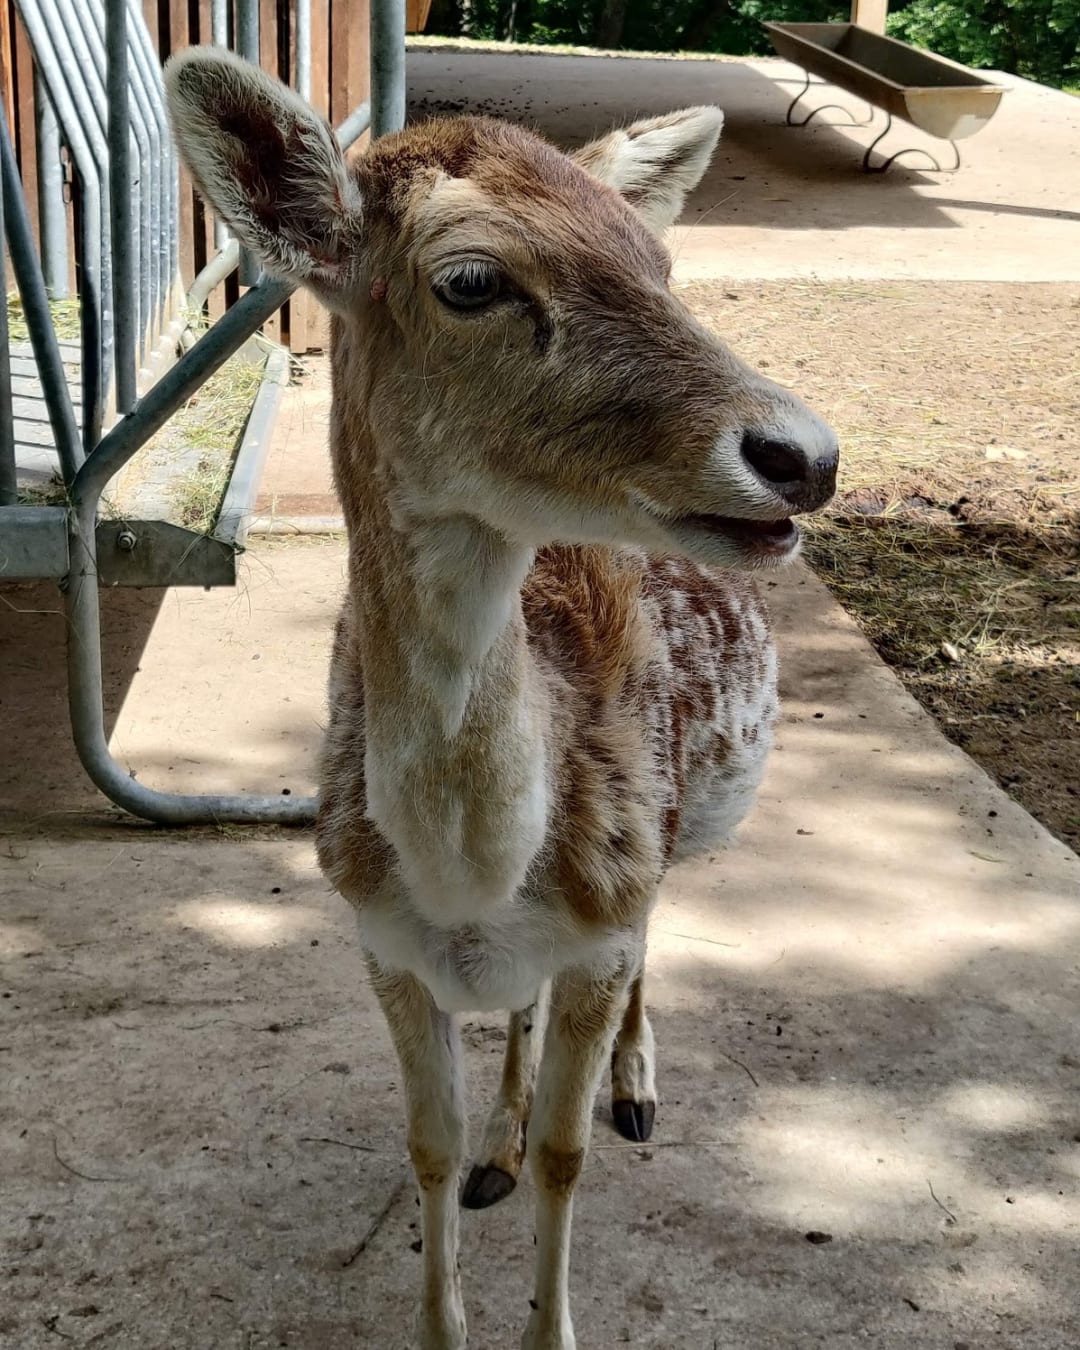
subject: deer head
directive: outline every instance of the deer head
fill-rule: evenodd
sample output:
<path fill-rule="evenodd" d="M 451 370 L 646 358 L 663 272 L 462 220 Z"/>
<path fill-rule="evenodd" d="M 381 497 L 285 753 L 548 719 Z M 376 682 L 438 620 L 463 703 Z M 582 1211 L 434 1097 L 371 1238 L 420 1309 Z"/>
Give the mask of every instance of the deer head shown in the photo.
<path fill-rule="evenodd" d="M 791 516 L 820 508 L 834 492 L 838 453 L 834 433 L 796 397 L 752 370 L 692 319 L 668 287 L 672 262 L 659 236 L 701 178 L 718 140 L 723 116 L 713 108 L 693 108 L 637 123 L 568 155 L 510 123 L 462 118 L 427 123 L 377 141 L 364 156 L 347 165 L 327 124 L 296 95 L 260 70 L 220 50 L 195 48 L 170 61 L 165 78 L 176 138 L 200 189 L 240 241 L 259 255 L 270 272 L 313 289 L 338 318 L 338 373 L 359 411 L 349 434 L 369 443 L 398 520 L 471 517 L 513 541 L 626 543 L 687 554 L 709 565 L 764 566 L 793 557 L 800 538 Z"/>

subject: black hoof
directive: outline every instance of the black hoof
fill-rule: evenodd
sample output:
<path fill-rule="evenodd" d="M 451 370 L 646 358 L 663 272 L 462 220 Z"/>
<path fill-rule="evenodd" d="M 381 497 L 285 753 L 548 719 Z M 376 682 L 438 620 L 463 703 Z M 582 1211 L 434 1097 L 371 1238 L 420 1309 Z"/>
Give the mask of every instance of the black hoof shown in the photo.
<path fill-rule="evenodd" d="M 511 1194 L 516 1185 L 516 1179 L 499 1167 L 474 1165 L 464 1185 L 461 1196 L 461 1205 L 467 1209 L 478 1210 L 489 1207 L 501 1201 Z"/>
<path fill-rule="evenodd" d="M 613 1122 L 618 1133 L 628 1140 L 643 1143 L 650 1138 L 654 1124 L 656 1107 L 654 1102 L 648 1101 L 639 1103 L 625 1100 L 612 1102 Z"/>

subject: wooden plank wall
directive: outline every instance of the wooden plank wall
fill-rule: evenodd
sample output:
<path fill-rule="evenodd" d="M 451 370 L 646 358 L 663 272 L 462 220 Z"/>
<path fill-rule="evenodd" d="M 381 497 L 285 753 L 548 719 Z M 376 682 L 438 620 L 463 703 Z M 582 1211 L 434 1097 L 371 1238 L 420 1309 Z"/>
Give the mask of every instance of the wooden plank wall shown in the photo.
<path fill-rule="evenodd" d="M 369 95 L 368 0 L 312 0 L 312 103 L 336 125 Z M 36 182 L 35 115 L 30 48 L 12 0 L 0 0 L 0 90 L 17 153 L 27 200 L 36 228 Z M 211 42 L 210 0 L 142 0 L 146 22 L 162 59 L 190 44 Z M 260 60 L 263 67 L 289 83 L 295 83 L 295 0 L 260 0 Z M 186 286 L 214 254 L 213 221 L 194 192 L 185 172 L 181 176 L 180 272 Z M 297 295 L 267 327 L 267 334 L 299 354 L 325 346 L 325 324 L 321 309 L 306 296 Z M 211 298 L 207 318 L 212 321 L 240 296 L 235 276 Z M 229 24 L 232 32 L 233 16 L 230 4 Z"/>

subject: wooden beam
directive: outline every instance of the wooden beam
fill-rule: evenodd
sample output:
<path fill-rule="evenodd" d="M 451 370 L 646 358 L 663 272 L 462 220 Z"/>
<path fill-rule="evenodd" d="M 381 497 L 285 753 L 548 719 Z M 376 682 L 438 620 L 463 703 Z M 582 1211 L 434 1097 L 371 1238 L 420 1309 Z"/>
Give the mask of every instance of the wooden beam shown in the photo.
<path fill-rule="evenodd" d="M 889 0 L 852 0 L 851 11 L 851 22 L 871 31 L 879 33 L 885 33 L 889 4 Z"/>

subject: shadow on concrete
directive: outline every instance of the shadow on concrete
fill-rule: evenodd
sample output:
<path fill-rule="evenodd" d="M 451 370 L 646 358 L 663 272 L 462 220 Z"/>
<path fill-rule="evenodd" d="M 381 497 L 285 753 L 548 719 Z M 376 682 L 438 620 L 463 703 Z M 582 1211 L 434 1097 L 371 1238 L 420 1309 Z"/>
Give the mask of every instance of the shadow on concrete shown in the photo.
<path fill-rule="evenodd" d="M 951 905 L 926 904 L 914 881 L 940 896 L 950 888 L 932 840 L 953 830 L 947 801 L 916 822 L 899 813 L 917 853 L 906 876 L 882 870 L 876 837 L 851 847 L 807 837 L 821 853 L 802 879 L 768 856 L 773 817 L 751 821 L 744 844 L 703 873 L 680 868 L 657 911 L 649 996 L 658 1043 L 660 1103 L 656 1135 L 645 1149 L 622 1143 L 609 1128 L 605 1093 L 576 1210 L 573 1303 L 583 1345 L 785 1350 L 1001 1344 L 1026 1350 L 1072 1350 L 1080 1161 L 1074 1090 L 1079 909 L 1035 880 L 1020 904 L 988 874 Z M 4 923 L 5 1057 L 11 1094 L 0 1157 L 5 1164 L 5 1329 L 32 1350 L 43 1300 L 68 1335 L 90 1302 L 122 1350 L 164 1341 L 183 1350 L 244 1342 L 406 1350 L 416 1294 L 416 1214 L 404 1148 L 399 1077 L 343 902 L 327 895 L 306 848 L 284 841 L 202 842 L 174 834 L 120 849 L 114 836 L 83 852 L 77 875 L 43 843 L 2 866 L 33 876 Z M 514 1345 L 527 1311 L 532 1222 L 528 1179 L 504 1206 L 462 1217 L 463 1280 L 475 1344 Z M 493 1093 L 503 1047 L 501 1020 L 485 1015 L 465 1027 L 474 1134 Z M 902 799 L 910 766 L 884 760 L 880 770 Z M 808 754 L 791 783 L 795 801 L 816 757 Z M 844 789 L 837 809 L 859 812 L 858 790 Z"/>
<path fill-rule="evenodd" d="M 3 773 L 0 785 L 0 817 L 7 823 L 47 815 L 95 810 L 106 804 L 84 773 L 73 744 L 67 703 L 66 624 L 61 594 L 53 582 L 0 586 L 0 702 L 0 717 L 3 723 Z M 105 588 L 101 592 L 103 681 L 106 731 L 112 733 L 167 593 L 164 589 Z"/>
<path fill-rule="evenodd" d="M 885 175 L 863 175 L 858 168 L 863 147 L 880 129 L 880 117 L 873 126 L 853 129 L 816 121 L 806 128 L 787 127 L 784 111 L 802 82 L 787 77 L 769 78 L 758 67 L 737 61 L 707 62 L 575 56 L 562 58 L 498 53 L 412 51 L 409 57 L 409 119 L 462 114 L 498 116 L 530 125 L 569 149 L 630 120 L 697 103 L 715 103 L 725 110 L 725 129 L 712 166 L 684 212 L 683 223 L 793 229 L 851 229 L 871 225 L 950 230 L 958 228 L 937 201 L 912 191 L 913 186 L 937 180 L 901 164 Z M 933 148 L 938 143 L 900 124 L 889 141 Z"/>
<path fill-rule="evenodd" d="M 937 197 L 935 200 L 940 207 L 958 210 L 988 213 L 994 215 L 1016 215 L 1041 219 L 1059 219 L 1080 221 L 1080 212 L 1051 208 L 1044 208 L 994 201 L 980 201 Z"/>

